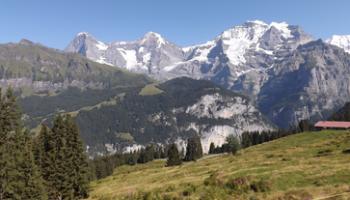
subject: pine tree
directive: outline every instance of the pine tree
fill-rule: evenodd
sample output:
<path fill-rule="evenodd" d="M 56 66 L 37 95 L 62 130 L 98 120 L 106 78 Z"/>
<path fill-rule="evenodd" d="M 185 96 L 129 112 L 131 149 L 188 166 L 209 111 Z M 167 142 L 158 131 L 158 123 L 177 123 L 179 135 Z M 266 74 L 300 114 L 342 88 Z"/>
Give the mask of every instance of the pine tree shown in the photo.
<path fill-rule="evenodd" d="M 202 157 L 203 156 L 203 152 L 201 142 L 199 136 L 195 136 L 193 137 L 188 139 L 188 141 L 186 149 L 186 154 L 184 160 L 187 161 L 194 161 Z"/>
<path fill-rule="evenodd" d="M 215 146 L 213 142 L 210 143 L 209 154 L 214 154 L 215 152 Z"/>
<path fill-rule="evenodd" d="M 168 157 L 167 161 L 166 166 L 171 166 L 180 165 L 182 164 L 182 160 L 178 150 L 176 144 L 172 144 L 172 146 L 171 144 L 168 150 Z"/>
<path fill-rule="evenodd" d="M 41 177 L 36 165 L 35 164 L 32 152 L 31 139 L 29 136 L 28 132 L 24 131 L 21 121 L 21 114 L 18 108 L 15 97 L 11 89 L 8 89 L 5 96 L 2 95 L 0 90 L 0 199 L 26 199 L 30 200 L 35 199 L 46 199 L 46 195 L 43 186 Z"/>
<path fill-rule="evenodd" d="M 44 182 L 41 176 L 41 174 L 38 167 L 35 163 L 34 155 L 33 154 L 32 139 L 28 137 L 29 133 L 26 133 L 24 144 L 24 149 L 23 154 L 24 152 L 24 159 L 22 165 L 24 173 L 24 180 L 26 183 L 24 194 L 21 198 L 24 199 L 31 199 L 35 200 L 40 199 L 47 199 L 47 194 L 44 186 Z"/>
<path fill-rule="evenodd" d="M 89 170 L 86 156 L 84 150 L 83 144 L 79 136 L 79 131 L 77 126 L 69 115 L 64 116 L 56 116 L 52 130 L 43 125 L 37 140 L 37 148 L 35 151 L 36 161 L 41 168 L 41 172 L 46 182 L 50 199 L 78 199 L 87 197 L 87 189 Z"/>
<path fill-rule="evenodd" d="M 71 169 L 73 182 L 74 197 L 79 199 L 87 197 L 88 183 L 88 165 L 87 158 L 85 153 L 83 144 L 80 138 L 80 134 L 78 128 L 76 124 L 73 120 L 70 115 L 65 115 L 65 121 L 67 128 L 67 133 L 66 137 L 67 143 L 67 148 L 68 152 L 71 156 L 70 157 L 71 160 L 69 161 Z"/>

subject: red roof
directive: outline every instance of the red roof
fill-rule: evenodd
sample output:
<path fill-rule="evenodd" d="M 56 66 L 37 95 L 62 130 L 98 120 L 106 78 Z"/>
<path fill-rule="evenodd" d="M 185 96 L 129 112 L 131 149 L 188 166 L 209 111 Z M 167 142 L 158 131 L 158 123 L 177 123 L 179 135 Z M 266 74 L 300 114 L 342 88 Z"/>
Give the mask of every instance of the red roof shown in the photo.
<path fill-rule="evenodd" d="M 315 124 L 315 127 L 326 128 L 350 128 L 350 122 L 342 121 L 320 121 Z"/>

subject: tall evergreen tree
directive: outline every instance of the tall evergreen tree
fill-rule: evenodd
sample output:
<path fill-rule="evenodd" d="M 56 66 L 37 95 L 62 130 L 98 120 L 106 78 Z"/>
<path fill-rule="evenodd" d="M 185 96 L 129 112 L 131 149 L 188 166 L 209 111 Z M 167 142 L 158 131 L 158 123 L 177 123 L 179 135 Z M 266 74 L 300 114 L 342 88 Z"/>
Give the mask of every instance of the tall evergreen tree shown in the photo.
<path fill-rule="evenodd" d="M 203 152 L 201 142 L 199 136 L 196 135 L 196 136 L 189 138 L 188 141 L 186 149 L 186 154 L 184 160 L 187 161 L 194 161 L 202 157 L 203 156 Z"/>
<path fill-rule="evenodd" d="M 177 144 L 171 144 L 168 150 L 168 157 L 166 165 L 167 166 L 181 165 L 182 164 L 182 160 L 180 154 L 176 145 Z"/>
<path fill-rule="evenodd" d="M 215 152 L 215 146 L 213 142 L 210 143 L 209 154 L 214 154 Z"/>
<path fill-rule="evenodd" d="M 67 133 L 66 137 L 67 143 L 67 149 L 70 156 L 69 156 L 71 160 L 69 161 L 72 174 L 71 175 L 73 181 L 74 197 L 77 198 L 87 198 L 88 180 L 88 164 L 87 159 L 82 141 L 81 142 L 79 130 L 76 124 L 70 115 L 65 115 L 65 121 L 67 128 Z"/>
<path fill-rule="evenodd" d="M 82 141 L 80 140 L 78 127 L 70 116 L 66 115 L 67 116 L 56 116 L 52 130 L 45 126 L 43 126 L 37 139 L 38 147 L 35 151 L 35 154 L 37 162 L 41 167 L 42 175 L 46 182 L 50 199 L 78 199 L 87 197 L 87 193 L 88 175 L 89 171 L 86 157 Z"/>
<path fill-rule="evenodd" d="M 27 200 L 36 199 L 46 199 L 45 191 L 44 190 L 41 177 L 37 168 L 34 162 L 34 158 L 32 153 L 31 140 L 28 134 L 24 129 L 21 122 L 21 114 L 18 108 L 15 97 L 11 89 L 8 89 L 5 95 L 3 96 L 0 90 L 0 200 L 5 199 L 29 199 Z"/>

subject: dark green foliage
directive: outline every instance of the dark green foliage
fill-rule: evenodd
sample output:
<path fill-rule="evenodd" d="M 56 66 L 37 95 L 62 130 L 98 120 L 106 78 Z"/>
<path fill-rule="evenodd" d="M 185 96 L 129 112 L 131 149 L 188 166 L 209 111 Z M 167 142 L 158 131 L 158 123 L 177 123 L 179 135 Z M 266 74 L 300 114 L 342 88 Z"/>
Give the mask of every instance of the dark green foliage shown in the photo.
<path fill-rule="evenodd" d="M 13 94 L 11 89 L 8 89 L 5 95 L 3 96 L 0 89 L 0 199 L 26 199 L 31 200 L 42 199 L 46 199 L 46 194 L 43 186 L 41 177 L 37 167 L 34 162 L 31 139 L 28 133 L 24 129 L 21 123 L 21 114 L 18 109 L 16 102 L 16 99 Z"/>
<path fill-rule="evenodd" d="M 159 94 L 144 96 L 139 95 L 139 90 L 126 92 L 122 99 L 115 105 L 107 105 L 91 110 L 81 111 L 76 118 L 78 124 L 83 134 L 82 137 L 92 152 L 104 152 L 104 143 L 117 143 L 123 145 L 129 145 L 134 143 L 143 144 L 147 144 L 151 142 L 158 143 L 164 143 L 168 138 L 181 137 L 186 138 L 190 135 L 197 134 L 193 131 L 183 131 L 178 127 L 187 127 L 192 123 L 208 126 L 223 125 L 230 125 L 236 123 L 232 119 L 215 119 L 207 117 L 197 117 L 188 113 L 180 112 L 173 113 L 175 108 L 190 106 L 198 101 L 201 96 L 217 93 L 229 98 L 239 95 L 217 86 L 209 81 L 198 80 L 194 80 L 187 78 L 179 78 L 177 79 L 168 81 L 156 86 L 164 92 Z M 117 136 L 121 133 L 127 133 L 133 138 L 132 142 L 124 140 Z"/>
<path fill-rule="evenodd" d="M 57 199 L 61 198 L 66 199 L 78 199 L 87 197 L 87 190 L 89 167 L 88 169 L 87 159 L 85 154 L 83 145 L 79 137 L 79 132 L 77 126 L 69 115 L 57 116 L 55 119 L 54 124 L 51 130 L 47 126 L 42 126 L 42 128 L 36 142 L 37 146 L 35 150 L 36 161 L 40 167 L 42 175 L 46 184 L 50 198 Z"/>
<path fill-rule="evenodd" d="M 113 155 L 106 155 L 101 157 L 97 157 L 92 160 L 89 161 L 90 174 L 89 180 L 100 179 L 106 177 L 112 174 L 115 168 L 122 165 L 133 165 L 145 163 L 149 162 L 155 159 L 164 158 L 168 155 L 167 154 L 162 146 L 152 144 L 147 146 L 139 151 L 111 154 Z"/>
<path fill-rule="evenodd" d="M 311 131 L 315 130 L 314 126 L 309 122 L 311 121 L 304 119 L 306 120 L 300 120 L 298 125 L 299 131 L 300 132 L 304 132 Z"/>
<path fill-rule="evenodd" d="M 210 144 L 209 153 L 210 154 L 214 154 L 215 152 L 215 148 L 216 148 L 213 142 Z"/>
<path fill-rule="evenodd" d="M 243 148 L 246 148 L 250 146 L 259 144 L 273 140 L 283 137 L 293 134 L 298 133 L 298 131 L 292 129 L 287 131 L 283 130 L 270 131 L 256 132 L 246 132 L 242 133 L 241 140 L 241 144 Z"/>
<path fill-rule="evenodd" d="M 350 102 L 347 103 L 340 109 L 329 118 L 329 120 L 336 121 L 350 121 Z"/>
<path fill-rule="evenodd" d="M 241 147 L 239 140 L 233 135 L 231 135 L 226 138 L 227 149 L 226 147 L 226 152 L 229 152 L 233 154 L 236 154 L 237 152 Z"/>
<path fill-rule="evenodd" d="M 186 153 L 184 160 L 187 161 L 194 161 L 202 157 L 203 155 L 201 142 L 199 136 L 196 135 L 196 136 L 189 138 L 187 142 Z"/>
<path fill-rule="evenodd" d="M 148 145 L 145 149 L 141 149 L 141 151 L 138 159 L 138 163 L 146 163 L 153 160 L 158 154 L 154 153 L 156 152 L 155 146 L 153 145 Z"/>
<path fill-rule="evenodd" d="M 166 166 L 171 166 L 180 165 L 182 164 L 182 160 L 177 147 L 176 144 L 171 144 L 168 150 L 168 157 L 167 161 Z"/>

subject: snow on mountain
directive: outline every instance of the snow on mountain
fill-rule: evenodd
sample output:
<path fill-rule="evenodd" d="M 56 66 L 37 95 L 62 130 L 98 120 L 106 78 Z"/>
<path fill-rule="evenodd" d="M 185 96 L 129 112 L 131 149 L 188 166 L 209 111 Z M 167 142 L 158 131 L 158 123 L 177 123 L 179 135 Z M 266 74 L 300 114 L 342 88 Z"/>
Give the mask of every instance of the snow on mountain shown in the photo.
<path fill-rule="evenodd" d="M 224 53 L 226 54 L 230 61 L 233 65 L 237 65 L 247 62 L 244 56 L 248 48 L 259 41 L 260 38 L 268 28 L 268 25 L 260 21 L 255 21 L 251 22 L 248 22 L 241 26 L 237 26 L 233 28 L 223 32 L 216 40 L 222 40 L 225 49 Z"/>
<path fill-rule="evenodd" d="M 350 35 L 333 35 L 332 37 L 326 40 L 327 43 L 337 46 L 343 49 L 348 53 L 350 53 Z"/>
<path fill-rule="evenodd" d="M 160 68 L 183 60 L 183 53 L 182 49 L 164 39 L 160 34 L 153 32 L 148 32 L 139 40 L 127 42 L 123 41 L 118 42 L 114 42 L 107 44 L 97 40 L 94 37 L 87 33 L 79 33 L 68 46 L 64 51 L 79 53 L 97 62 L 125 68 L 131 71 L 149 74 L 159 74 Z"/>
<path fill-rule="evenodd" d="M 289 25 L 284 22 L 279 23 L 275 22 L 268 24 L 262 21 L 257 20 L 253 21 L 248 21 L 242 25 L 236 26 L 225 31 L 214 39 L 203 44 L 182 48 L 168 41 L 159 34 L 154 32 L 148 32 L 139 40 L 127 42 L 123 41 L 119 42 L 115 42 L 107 44 L 97 40 L 88 33 L 79 33 L 73 41 L 67 46 L 66 51 L 79 53 L 95 61 L 106 64 L 122 67 L 135 72 L 145 73 L 155 78 L 164 80 L 176 77 L 185 76 L 200 78 L 218 76 L 216 75 L 224 76 L 222 70 L 230 71 L 232 77 L 221 77 L 220 79 L 230 79 L 230 84 L 240 76 L 257 68 L 264 68 L 272 66 L 271 60 L 279 58 L 279 53 L 286 50 L 290 51 L 294 49 L 300 44 L 311 41 L 298 27 Z"/>

